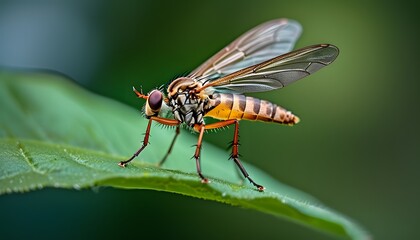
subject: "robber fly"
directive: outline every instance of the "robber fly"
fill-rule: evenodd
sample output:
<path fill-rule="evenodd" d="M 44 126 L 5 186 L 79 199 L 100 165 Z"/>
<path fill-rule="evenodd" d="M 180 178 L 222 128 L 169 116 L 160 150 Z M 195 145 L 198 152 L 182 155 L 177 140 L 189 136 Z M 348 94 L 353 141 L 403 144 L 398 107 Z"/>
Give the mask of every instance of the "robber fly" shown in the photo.
<path fill-rule="evenodd" d="M 281 88 L 313 73 L 334 61 L 339 52 L 338 48 L 330 44 L 324 44 L 314 45 L 290 52 L 301 33 L 301 25 L 295 21 L 287 19 L 277 19 L 262 24 L 248 31 L 186 76 L 177 78 L 170 83 L 166 89 L 159 89 L 153 90 L 146 95 L 138 91 L 133 86 L 133 91 L 138 97 L 146 100 L 144 114 L 149 120 L 144 138 L 143 145 L 128 160 L 119 162 L 119 166 L 124 167 L 144 150 L 148 144 L 150 135 L 151 123 L 155 121 L 162 124 L 176 127 L 176 134 L 166 154 L 158 165 L 162 165 L 169 155 L 180 131 L 180 126 L 186 126 L 198 132 L 198 140 L 194 154 L 197 172 L 203 183 L 209 183 L 208 179 L 202 175 L 200 164 L 200 151 L 205 130 L 221 128 L 230 125 L 234 125 L 234 132 L 231 157 L 245 177 L 260 191 L 264 191 L 264 187 L 256 183 L 249 175 L 239 160 L 238 145 L 239 120 L 243 119 L 260 121 L 288 125 L 293 125 L 299 123 L 299 118 L 285 109 L 271 102 L 243 95 L 243 93 L 268 91 Z M 204 117 L 211 117 L 221 121 L 209 124 L 205 124 Z"/>

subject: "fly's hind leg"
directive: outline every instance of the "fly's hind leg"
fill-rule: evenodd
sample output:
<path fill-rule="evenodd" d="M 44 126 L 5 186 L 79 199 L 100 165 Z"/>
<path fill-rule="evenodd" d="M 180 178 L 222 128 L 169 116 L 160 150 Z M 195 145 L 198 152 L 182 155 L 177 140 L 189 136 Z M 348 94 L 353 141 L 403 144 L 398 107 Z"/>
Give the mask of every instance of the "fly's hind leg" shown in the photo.
<path fill-rule="evenodd" d="M 234 137 L 232 145 L 232 153 L 230 158 L 234 160 L 235 163 L 238 167 L 242 173 L 244 177 L 248 179 L 259 191 L 264 191 L 265 188 L 261 185 L 257 184 L 249 175 L 239 159 L 239 154 L 238 150 L 239 142 L 239 124 L 237 120 L 235 120 L 235 124 Z"/>
<path fill-rule="evenodd" d="M 228 120 L 222 121 L 203 126 L 206 130 L 210 129 L 214 129 L 224 127 L 233 124 L 235 124 L 234 137 L 232 144 L 232 153 L 230 157 L 235 163 L 238 167 L 244 177 L 250 181 L 259 191 L 264 191 L 265 188 L 261 185 L 257 184 L 249 175 L 239 159 L 239 154 L 238 150 L 239 142 L 239 125 L 238 120 L 234 119 L 230 119 Z M 200 132 L 200 136 L 199 141 L 201 147 L 202 134 L 201 130 Z M 199 165 L 197 165 L 197 170 L 199 167 Z M 199 130 L 203 129 L 201 127 Z M 199 175 L 202 172 L 200 171 Z M 199 164 L 198 161 L 197 164 Z"/>

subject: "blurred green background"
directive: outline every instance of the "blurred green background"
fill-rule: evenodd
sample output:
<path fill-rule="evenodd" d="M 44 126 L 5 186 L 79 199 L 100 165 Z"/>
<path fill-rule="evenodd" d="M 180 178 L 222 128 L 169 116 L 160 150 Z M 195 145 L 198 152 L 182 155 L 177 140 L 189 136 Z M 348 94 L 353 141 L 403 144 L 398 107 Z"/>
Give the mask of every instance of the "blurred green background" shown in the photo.
<path fill-rule="evenodd" d="M 403 1 L 388 2 L 378 1 L 190 1 L 12 1 L 2 0 L 0 4 L 0 65 L 4 67 L 24 67 L 53 69 L 66 74 L 90 90 L 139 108 L 144 103 L 134 97 L 130 86 L 141 86 L 146 91 L 165 83 L 176 75 L 189 71 L 247 30 L 267 20 L 283 17 L 295 19 L 303 25 L 303 34 L 296 48 L 319 43 L 333 43 L 342 50 L 336 62 L 321 71 L 282 90 L 254 95 L 274 102 L 291 110 L 301 118 L 301 123 L 293 127 L 241 121 L 241 159 L 252 163 L 283 182 L 313 195 L 329 206 L 356 220 L 370 231 L 375 239 L 418 239 L 420 190 L 418 186 L 419 152 L 419 82 L 415 72 L 418 61 L 418 14 L 415 6 Z M 173 194 L 150 191 L 133 191 L 102 188 L 92 190 L 74 191 L 50 189 L 23 194 L 0 196 L 0 235 L 2 239 L 99 237 L 174 238 L 197 239 L 234 238 L 330 239 L 331 237 L 296 224 L 256 212 Z M 232 136 L 232 129 L 204 136 L 206 141 L 225 149 Z M 193 152 L 191 146 L 175 146 Z M 139 136 L 145 129 L 139 129 Z"/>

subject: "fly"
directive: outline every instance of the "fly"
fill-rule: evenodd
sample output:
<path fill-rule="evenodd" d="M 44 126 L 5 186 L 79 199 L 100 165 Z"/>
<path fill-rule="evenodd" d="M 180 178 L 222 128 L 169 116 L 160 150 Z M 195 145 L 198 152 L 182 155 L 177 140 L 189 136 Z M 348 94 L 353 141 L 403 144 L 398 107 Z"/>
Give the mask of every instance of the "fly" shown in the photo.
<path fill-rule="evenodd" d="M 276 123 L 286 125 L 294 125 L 299 122 L 299 118 L 289 111 L 271 102 L 243 95 L 244 93 L 269 91 L 282 88 L 313 73 L 334 61 L 340 51 L 336 46 L 329 44 L 320 44 L 310 46 L 290 52 L 301 33 L 301 27 L 298 22 L 288 19 L 276 19 L 262 24 L 248 31 L 209 59 L 186 76 L 177 78 L 170 83 L 166 89 L 151 91 L 146 95 L 133 88 L 134 93 L 139 97 L 146 100 L 144 111 L 145 116 L 149 120 L 144 138 L 143 144 L 128 160 L 119 162 L 119 166 L 124 167 L 142 152 L 144 148 L 148 145 L 152 121 L 177 128 L 176 133 L 166 154 L 158 165 L 162 165 L 168 157 L 179 134 L 181 125 L 188 126 L 198 133 L 198 139 L 194 155 L 197 172 L 203 183 L 210 182 L 202 173 L 200 163 L 200 153 L 205 130 L 220 128 L 234 124 L 234 132 L 231 158 L 238 167 L 243 175 L 260 191 L 266 189 L 261 185 L 256 183 L 249 175 L 239 159 L 238 147 L 239 143 L 239 121 L 242 119 Z M 211 117 L 221 121 L 209 124 L 205 124 L 204 117 Z"/>

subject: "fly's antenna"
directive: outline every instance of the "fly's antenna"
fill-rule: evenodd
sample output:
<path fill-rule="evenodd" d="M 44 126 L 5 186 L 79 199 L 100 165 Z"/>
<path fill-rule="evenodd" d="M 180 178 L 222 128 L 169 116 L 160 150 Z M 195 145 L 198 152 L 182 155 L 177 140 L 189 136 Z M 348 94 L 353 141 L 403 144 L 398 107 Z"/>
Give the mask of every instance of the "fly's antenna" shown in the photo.
<path fill-rule="evenodd" d="M 140 93 L 133 85 L 133 92 L 136 94 L 138 98 L 142 98 L 147 100 L 148 98 L 148 96 L 143 94 L 142 88 L 140 86 Z"/>

